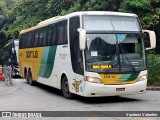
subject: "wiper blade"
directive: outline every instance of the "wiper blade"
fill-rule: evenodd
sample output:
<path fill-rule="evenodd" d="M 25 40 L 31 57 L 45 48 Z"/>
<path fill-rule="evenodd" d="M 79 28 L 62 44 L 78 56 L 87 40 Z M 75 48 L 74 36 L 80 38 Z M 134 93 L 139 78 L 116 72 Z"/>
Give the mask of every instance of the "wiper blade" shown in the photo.
<path fill-rule="evenodd" d="M 122 43 L 119 43 L 121 48 L 122 54 L 123 55 L 124 55 L 127 61 L 134 72 L 137 72 L 133 65 L 131 63 L 129 59 L 125 53 L 123 48 L 121 44 Z M 122 57 L 123 57 L 123 56 L 122 55 Z M 123 60 L 124 62 L 124 59 Z"/>

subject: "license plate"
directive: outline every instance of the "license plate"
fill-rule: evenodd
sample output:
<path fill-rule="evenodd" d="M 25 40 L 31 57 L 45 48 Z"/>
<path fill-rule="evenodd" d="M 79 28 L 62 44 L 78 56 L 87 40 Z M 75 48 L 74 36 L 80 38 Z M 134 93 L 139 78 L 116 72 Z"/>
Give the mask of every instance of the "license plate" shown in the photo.
<path fill-rule="evenodd" d="M 125 91 L 125 88 L 116 88 L 116 91 Z"/>

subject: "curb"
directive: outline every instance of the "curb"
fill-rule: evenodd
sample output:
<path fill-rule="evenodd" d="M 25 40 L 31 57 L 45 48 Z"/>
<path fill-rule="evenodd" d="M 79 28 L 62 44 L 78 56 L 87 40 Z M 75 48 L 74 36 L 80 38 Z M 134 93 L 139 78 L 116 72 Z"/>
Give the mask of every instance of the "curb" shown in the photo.
<path fill-rule="evenodd" d="M 152 91 L 160 91 L 160 87 L 147 87 L 146 91 L 147 90 Z"/>

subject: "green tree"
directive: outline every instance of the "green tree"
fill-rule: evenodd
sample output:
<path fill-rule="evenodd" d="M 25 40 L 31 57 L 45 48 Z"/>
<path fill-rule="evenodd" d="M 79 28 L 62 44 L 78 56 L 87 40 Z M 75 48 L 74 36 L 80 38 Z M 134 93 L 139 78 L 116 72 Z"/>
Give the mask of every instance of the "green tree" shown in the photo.
<path fill-rule="evenodd" d="M 33 0 L 25 1 L 27 0 L 23 0 L 17 4 L 9 11 L 7 15 L 9 19 L 14 18 L 15 18 L 14 22 L 12 22 L 14 23 L 9 25 L 9 28 L 4 31 L 7 36 L 9 36 L 17 38 L 19 33 L 22 29 L 25 29 L 31 27 L 35 25 L 39 22 L 47 18 L 48 16 L 48 12 L 46 8 L 48 1 L 49 0 L 39 0 L 31 1 Z"/>
<path fill-rule="evenodd" d="M 120 9 L 120 11 L 126 12 L 130 12 L 134 13 L 138 15 L 142 23 L 143 28 L 146 29 L 153 29 L 158 15 L 160 15 L 160 10 L 159 5 L 160 7 L 160 1 L 158 0 L 141 0 L 143 1 L 139 0 L 124 0 L 123 4 L 120 5 L 122 5 Z"/>
<path fill-rule="evenodd" d="M 0 65 L 2 62 L 3 51 L 2 53 L 3 49 L 3 46 L 8 42 L 7 40 L 11 38 L 7 38 L 4 32 L 3 31 L 3 30 L 8 28 L 9 24 L 11 24 L 13 21 L 12 17 L 11 19 L 9 19 L 7 18 L 7 14 L 9 10 L 11 10 L 14 5 L 19 1 L 17 0 L 1 0 L 0 3 Z"/>
<path fill-rule="evenodd" d="M 49 0 L 48 5 L 47 3 L 47 8 L 49 15 L 49 17 L 53 17 L 59 15 L 60 15 L 61 12 L 63 8 L 67 1 L 68 0 Z"/>
<path fill-rule="evenodd" d="M 65 4 L 69 4 L 69 5 L 68 9 L 67 7 L 64 9 L 63 9 L 61 14 L 63 15 L 67 14 L 71 12 L 80 11 L 118 11 L 120 6 L 123 1 L 124 0 L 80 0 L 74 1 L 70 0 Z"/>

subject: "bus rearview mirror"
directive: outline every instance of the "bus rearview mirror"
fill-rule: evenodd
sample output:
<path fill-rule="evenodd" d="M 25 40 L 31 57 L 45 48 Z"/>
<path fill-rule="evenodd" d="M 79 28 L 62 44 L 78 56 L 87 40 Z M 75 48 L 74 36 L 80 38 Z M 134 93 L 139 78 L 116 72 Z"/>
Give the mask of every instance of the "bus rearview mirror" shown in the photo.
<path fill-rule="evenodd" d="M 86 46 L 86 31 L 84 29 L 78 28 L 77 30 L 79 33 L 79 46 L 80 50 L 84 50 Z"/>
<path fill-rule="evenodd" d="M 149 35 L 150 43 L 150 47 L 147 47 L 146 50 L 154 49 L 156 46 L 156 36 L 154 31 L 147 30 L 143 30 L 143 33 L 148 33 Z"/>

